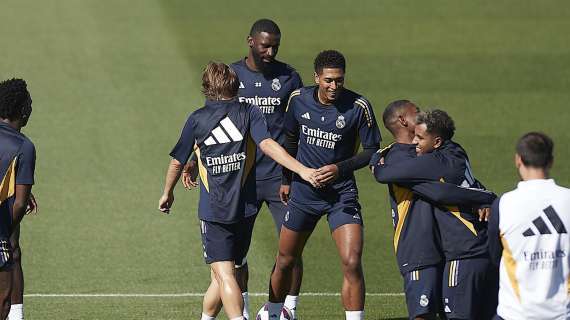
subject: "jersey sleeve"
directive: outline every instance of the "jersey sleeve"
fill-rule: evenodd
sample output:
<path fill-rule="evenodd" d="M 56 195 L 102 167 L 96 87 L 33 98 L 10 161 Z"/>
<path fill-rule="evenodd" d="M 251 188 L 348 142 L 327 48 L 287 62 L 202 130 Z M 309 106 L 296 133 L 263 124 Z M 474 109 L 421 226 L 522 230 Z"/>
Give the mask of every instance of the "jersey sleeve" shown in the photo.
<path fill-rule="evenodd" d="M 374 169 L 374 174 L 378 182 L 385 183 L 414 183 L 430 181 L 436 181 L 443 177 L 445 169 L 433 153 L 391 164 L 377 164 Z"/>
<path fill-rule="evenodd" d="M 250 133 L 252 138 L 257 145 L 262 141 L 268 138 L 272 138 L 268 130 L 266 121 L 264 116 L 260 109 L 255 106 L 249 107 L 250 127 Z"/>
<path fill-rule="evenodd" d="M 380 148 L 381 136 L 380 131 L 375 118 L 370 102 L 369 102 L 363 98 L 360 98 L 355 101 L 355 104 L 361 108 L 358 131 L 362 146 L 365 149 L 372 148 L 376 150 Z"/>
<path fill-rule="evenodd" d="M 16 176 L 16 184 L 25 185 L 34 185 L 34 177 L 36 157 L 36 153 L 35 146 L 29 140 L 25 140 L 21 147 L 18 157 Z"/>
<path fill-rule="evenodd" d="M 286 133 L 289 133 L 294 135 L 298 135 L 299 131 L 299 124 L 296 118 L 295 112 L 296 96 L 298 95 L 298 91 L 294 91 L 289 99 L 284 119 L 284 128 Z"/>
<path fill-rule="evenodd" d="M 170 156 L 178 161 L 182 164 L 186 164 L 189 158 L 193 151 L 195 143 L 195 135 L 194 131 L 195 125 L 195 121 L 191 114 L 187 120 L 178 141 L 170 153 Z"/>
<path fill-rule="evenodd" d="M 501 259 L 503 248 L 502 244 L 500 240 L 500 227 L 499 229 L 500 215 L 499 211 L 500 197 L 493 202 L 491 209 L 491 213 L 489 218 L 488 227 L 488 248 L 491 260 L 495 265 L 499 265 Z"/>
<path fill-rule="evenodd" d="M 495 194 L 489 191 L 478 189 L 461 187 L 454 184 L 432 181 L 415 184 L 411 184 L 409 187 L 414 193 L 431 202 L 443 205 L 462 205 L 467 206 L 490 205 L 495 200 L 496 196 Z"/>
<path fill-rule="evenodd" d="M 293 71 L 292 76 L 293 83 L 292 88 L 295 89 L 299 89 L 303 87 L 303 83 L 301 78 L 299 74 L 295 71 Z"/>

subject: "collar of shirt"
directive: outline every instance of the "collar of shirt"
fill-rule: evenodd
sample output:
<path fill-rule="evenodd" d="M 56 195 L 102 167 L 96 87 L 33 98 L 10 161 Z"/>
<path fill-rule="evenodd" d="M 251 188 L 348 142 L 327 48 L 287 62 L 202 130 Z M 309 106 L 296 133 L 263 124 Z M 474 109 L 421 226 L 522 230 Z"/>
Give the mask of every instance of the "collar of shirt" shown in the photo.
<path fill-rule="evenodd" d="M 237 102 L 237 98 L 232 98 L 234 99 L 226 100 L 212 100 L 206 99 L 205 104 L 205 106 L 211 107 L 212 106 L 219 106 L 226 105 Z"/>
<path fill-rule="evenodd" d="M 548 185 L 554 185 L 555 183 L 553 179 L 531 179 L 533 180 L 521 181 L 519 182 L 517 186 L 519 188 L 533 188 L 540 187 Z"/>

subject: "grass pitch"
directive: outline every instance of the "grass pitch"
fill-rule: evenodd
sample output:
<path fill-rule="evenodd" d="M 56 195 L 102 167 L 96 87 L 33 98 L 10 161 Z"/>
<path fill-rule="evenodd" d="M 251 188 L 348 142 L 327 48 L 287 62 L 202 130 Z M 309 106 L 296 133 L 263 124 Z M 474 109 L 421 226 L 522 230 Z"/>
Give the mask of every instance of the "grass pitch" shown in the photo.
<path fill-rule="evenodd" d="M 331 1 L 245 2 L 158 0 L 125 1 L 63 0 L 27 1 L 5 0 L 0 11 L 0 78 L 19 77 L 27 79 L 34 101 L 34 112 L 26 132 L 36 144 L 38 157 L 35 192 L 42 212 L 36 217 L 26 217 L 21 230 L 27 294 L 84 294 L 95 293 L 139 294 L 203 293 L 210 277 L 203 262 L 196 213 L 197 193 L 178 189 L 173 214 L 162 217 L 155 208 L 162 189 L 169 150 L 176 140 L 187 115 L 203 102 L 199 90 L 201 68 L 211 59 L 230 63 L 246 55 L 245 38 L 253 21 L 261 17 L 275 18 L 284 36 L 278 58 L 296 67 L 307 84 L 311 83 L 313 58 L 320 50 L 334 48 L 347 56 L 347 86 L 371 99 L 378 118 L 387 102 L 406 97 L 423 106 L 439 106 L 454 116 L 458 129 L 456 138 L 469 152 L 476 176 L 499 194 L 514 187 L 517 180 L 512 161 L 515 140 L 525 131 L 540 130 L 552 135 L 556 144 L 554 176 L 561 185 L 570 185 L 570 167 L 566 165 L 569 117 L 566 105 L 570 98 L 570 44 L 566 38 L 570 25 L 570 5 L 565 1 L 438 1 L 422 3 L 414 1 Z M 58 297 L 28 296 L 25 303 L 27 319 L 198 319 L 201 302 L 199 297 Z M 385 187 L 376 184 L 364 169 L 357 174 L 366 223 L 364 261 L 368 293 L 399 293 L 402 286 L 393 256 L 391 223 Z M 339 262 L 326 225 L 321 223 L 306 248 L 303 292 L 338 293 L 341 281 Z M 264 208 L 257 223 L 250 255 L 250 292 L 264 292 L 277 245 L 271 219 Z M 339 297 L 301 297 L 299 319 L 344 319 Z M 397 319 L 407 316 L 402 296 L 369 296 L 366 304 L 367 319 Z M 253 313 L 266 298 L 253 296 Z M 383 129 L 385 142 L 391 140 Z"/>

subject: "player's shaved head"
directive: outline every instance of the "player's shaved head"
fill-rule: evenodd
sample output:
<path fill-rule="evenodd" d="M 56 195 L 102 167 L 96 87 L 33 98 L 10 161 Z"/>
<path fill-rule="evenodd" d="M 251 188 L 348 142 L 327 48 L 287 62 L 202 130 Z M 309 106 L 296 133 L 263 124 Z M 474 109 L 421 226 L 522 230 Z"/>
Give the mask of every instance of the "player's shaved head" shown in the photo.
<path fill-rule="evenodd" d="M 218 62 L 209 62 L 204 71 L 202 78 L 202 92 L 207 99 L 212 100 L 230 99 L 236 97 L 239 89 L 239 80 L 237 74 L 228 65 Z"/>
<path fill-rule="evenodd" d="M 408 108 L 412 107 L 418 110 L 417 106 L 409 100 L 397 100 L 390 103 L 385 109 L 382 116 L 385 127 L 386 127 L 394 136 L 399 126 L 398 122 L 399 122 L 400 117 L 404 117 Z"/>
<path fill-rule="evenodd" d="M 529 132 L 521 137 L 518 141 L 516 147 L 516 152 L 520 157 L 523 164 L 528 167 L 532 167 L 542 169 L 547 169 L 553 164 L 553 147 L 554 147 L 552 139 L 543 133 L 537 132 Z"/>
<path fill-rule="evenodd" d="M 344 73 L 346 70 L 346 64 L 345 57 L 339 52 L 335 50 L 326 50 L 319 53 L 316 57 L 314 61 L 314 69 L 316 74 L 322 74 L 323 68 L 338 69 L 342 69 Z"/>
<path fill-rule="evenodd" d="M 264 32 L 272 34 L 280 35 L 282 33 L 281 32 L 277 24 L 273 21 L 269 19 L 258 19 L 252 26 L 249 35 L 252 37 L 259 33 Z"/>
<path fill-rule="evenodd" d="M 7 80 L 0 82 L 0 118 L 14 121 L 23 119 L 25 124 L 30 115 L 32 110 L 31 105 L 31 100 L 30 95 L 27 89 L 27 85 L 25 81 L 21 79 L 14 79 Z"/>
<path fill-rule="evenodd" d="M 455 128 L 454 122 L 452 118 L 444 111 L 439 109 L 434 109 L 424 112 L 420 113 L 417 118 L 417 125 L 425 124 L 426 128 L 426 132 L 432 135 L 440 137 L 445 141 L 450 140 L 454 136 Z"/>

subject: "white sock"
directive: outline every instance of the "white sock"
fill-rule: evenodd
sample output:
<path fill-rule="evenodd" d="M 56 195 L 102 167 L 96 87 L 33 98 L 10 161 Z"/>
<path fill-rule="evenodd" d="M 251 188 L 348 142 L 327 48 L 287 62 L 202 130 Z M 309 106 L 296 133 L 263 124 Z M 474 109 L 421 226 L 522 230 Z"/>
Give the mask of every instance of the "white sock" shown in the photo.
<path fill-rule="evenodd" d="M 296 318 L 296 309 L 298 302 L 298 296 L 287 295 L 285 300 L 284 305 L 286 307 L 290 310 L 292 314 L 294 319 Z"/>
<path fill-rule="evenodd" d="M 23 304 L 14 304 L 12 305 L 11 306 L 10 311 L 7 319 L 10 320 L 22 320 L 24 319 L 23 308 Z"/>
<path fill-rule="evenodd" d="M 363 320 L 364 318 L 364 311 L 362 310 L 360 311 L 345 311 L 346 316 L 346 320 Z"/>
<path fill-rule="evenodd" d="M 236 317 L 229 320 L 244 320 L 244 317 L 242 316 L 238 316 L 240 317 Z"/>
<path fill-rule="evenodd" d="M 277 319 L 279 319 L 281 315 L 281 312 L 283 307 L 283 303 L 276 303 L 268 302 L 268 316 L 270 320 L 272 317 L 277 317 Z"/>
<path fill-rule="evenodd" d="M 249 301 L 248 292 L 244 292 L 242 293 L 243 301 L 243 317 L 246 319 L 250 319 L 249 316 Z"/>
<path fill-rule="evenodd" d="M 201 320 L 215 320 L 215 317 L 210 316 L 205 314 L 206 313 L 202 313 Z"/>

